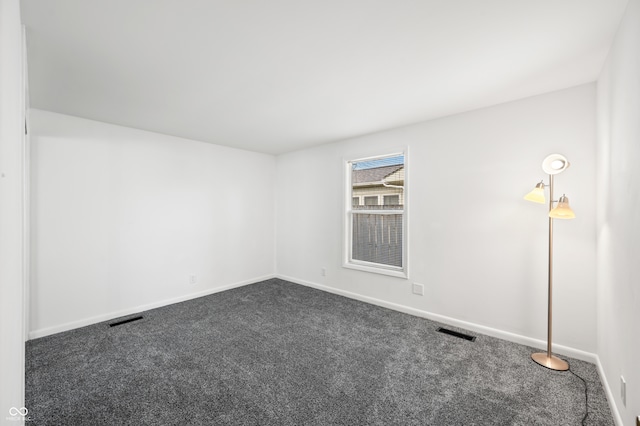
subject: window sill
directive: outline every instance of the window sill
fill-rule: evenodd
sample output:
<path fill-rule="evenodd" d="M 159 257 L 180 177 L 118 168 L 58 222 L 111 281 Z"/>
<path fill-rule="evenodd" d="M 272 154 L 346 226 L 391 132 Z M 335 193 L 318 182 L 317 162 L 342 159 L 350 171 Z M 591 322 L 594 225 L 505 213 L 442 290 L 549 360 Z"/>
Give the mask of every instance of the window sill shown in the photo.
<path fill-rule="evenodd" d="M 344 268 L 357 270 L 366 272 L 373 273 L 395 277 L 399 278 L 408 279 L 408 274 L 405 270 L 393 269 L 389 269 L 357 263 L 346 262 L 342 264 Z"/>

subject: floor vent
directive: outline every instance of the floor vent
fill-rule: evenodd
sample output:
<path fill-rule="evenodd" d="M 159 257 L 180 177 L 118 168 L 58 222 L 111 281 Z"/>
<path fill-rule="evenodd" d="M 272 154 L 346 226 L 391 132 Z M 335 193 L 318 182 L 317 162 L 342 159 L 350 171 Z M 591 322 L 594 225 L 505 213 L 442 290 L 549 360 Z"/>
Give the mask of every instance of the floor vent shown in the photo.
<path fill-rule="evenodd" d="M 120 325 L 135 321 L 143 319 L 143 316 L 135 316 L 137 317 L 133 317 L 129 318 L 119 321 L 109 324 L 111 328 L 112 327 L 118 326 Z"/>
<path fill-rule="evenodd" d="M 439 332 L 453 336 L 464 339 L 470 341 L 475 341 L 476 337 L 472 336 L 462 333 L 447 329 L 440 327 L 436 330 Z"/>

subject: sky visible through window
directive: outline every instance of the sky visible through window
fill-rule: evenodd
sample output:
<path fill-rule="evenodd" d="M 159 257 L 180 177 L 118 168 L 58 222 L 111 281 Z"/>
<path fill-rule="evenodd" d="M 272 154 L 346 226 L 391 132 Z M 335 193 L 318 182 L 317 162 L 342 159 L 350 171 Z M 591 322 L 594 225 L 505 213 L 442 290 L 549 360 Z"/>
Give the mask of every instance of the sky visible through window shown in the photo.
<path fill-rule="evenodd" d="M 361 170 L 373 168 L 386 166 L 399 165 L 404 164 L 404 155 L 400 155 L 398 156 L 389 157 L 383 158 L 376 158 L 376 159 L 353 162 L 353 170 Z"/>

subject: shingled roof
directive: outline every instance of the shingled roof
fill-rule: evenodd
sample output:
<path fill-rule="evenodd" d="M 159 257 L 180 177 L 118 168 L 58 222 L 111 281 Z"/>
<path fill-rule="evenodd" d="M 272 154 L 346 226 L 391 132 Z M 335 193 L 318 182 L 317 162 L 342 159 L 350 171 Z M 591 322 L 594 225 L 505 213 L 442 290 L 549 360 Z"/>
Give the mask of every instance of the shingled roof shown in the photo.
<path fill-rule="evenodd" d="M 380 182 L 386 177 L 390 175 L 403 168 L 402 164 L 396 165 L 379 167 L 352 171 L 352 184 L 360 184 L 365 183 Z"/>

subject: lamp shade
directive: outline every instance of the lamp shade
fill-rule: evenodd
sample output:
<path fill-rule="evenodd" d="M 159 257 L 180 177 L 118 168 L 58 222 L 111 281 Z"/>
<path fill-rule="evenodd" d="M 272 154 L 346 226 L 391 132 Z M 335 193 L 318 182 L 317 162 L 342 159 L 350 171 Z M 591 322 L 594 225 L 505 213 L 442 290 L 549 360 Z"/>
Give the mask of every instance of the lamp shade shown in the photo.
<path fill-rule="evenodd" d="M 543 170 L 548 174 L 553 175 L 563 172 L 570 164 L 565 156 L 558 154 L 551 154 L 544 159 L 542 165 Z"/>
<path fill-rule="evenodd" d="M 543 204 L 547 201 L 545 199 L 544 188 L 544 184 L 545 183 L 541 182 L 536 185 L 534 189 L 524 196 L 524 199 L 530 201 Z"/>
<path fill-rule="evenodd" d="M 571 209 L 569 205 L 569 201 L 567 197 L 563 194 L 560 198 L 556 207 L 549 212 L 549 217 L 557 219 L 572 219 L 576 217 L 574 212 Z"/>

